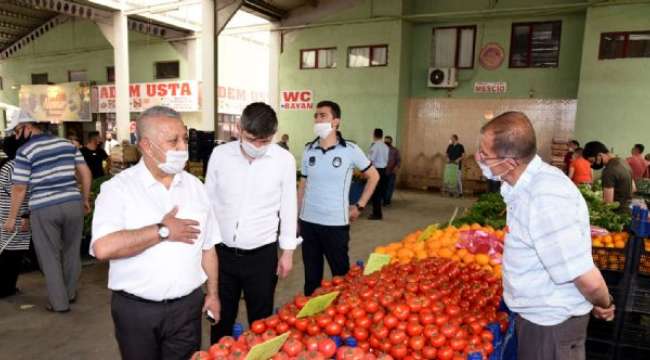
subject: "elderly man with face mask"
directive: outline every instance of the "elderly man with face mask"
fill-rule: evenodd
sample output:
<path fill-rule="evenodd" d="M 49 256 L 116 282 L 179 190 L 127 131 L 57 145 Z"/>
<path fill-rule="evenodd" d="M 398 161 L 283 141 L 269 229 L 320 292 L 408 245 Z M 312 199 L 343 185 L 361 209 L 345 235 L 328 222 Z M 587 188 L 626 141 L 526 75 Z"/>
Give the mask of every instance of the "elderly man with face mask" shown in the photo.
<path fill-rule="evenodd" d="M 537 155 L 535 132 L 529 119 L 521 112 L 508 112 L 498 116 L 483 126 L 476 159 L 485 177 L 494 180 L 503 181 L 501 191 L 507 206 L 507 223 L 509 230 L 506 238 L 503 265 L 504 300 L 510 309 L 517 314 L 516 325 L 519 358 L 529 360 L 585 360 L 585 340 L 590 311 L 597 318 L 607 320 L 614 319 L 614 302 L 600 272 L 594 265 L 591 253 L 591 237 L 587 205 L 577 188 L 560 170 L 544 162 Z"/>
<path fill-rule="evenodd" d="M 278 125 L 276 114 L 269 105 L 260 102 L 248 105 L 243 111 L 239 125 L 240 141 L 233 141 L 215 148 L 209 160 L 206 182 L 207 193 L 219 221 L 223 242 L 216 247 L 220 259 L 219 274 L 219 294 L 222 304 L 221 321 L 211 329 L 212 343 L 224 336 L 232 334 L 233 325 L 237 316 L 242 290 L 245 298 L 249 323 L 272 315 L 275 289 L 278 277 L 285 278 L 291 270 L 293 253 L 298 243 L 296 235 L 297 209 L 296 190 L 296 168 L 294 156 L 272 141 Z M 278 260 L 278 246 L 283 253 Z"/>
<path fill-rule="evenodd" d="M 112 291 L 111 308 L 117 342 L 123 359 L 186 359 L 201 346 L 201 312 L 208 312 L 218 321 L 221 306 L 217 294 L 218 282 L 217 272 L 218 260 L 214 247 L 221 239 L 217 221 L 210 205 L 203 185 L 197 178 L 183 170 L 188 158 L 188 134 L 179 113 L 167 107 L 155 106 L 143 112 L 137 122 L 138 146 L 143 157 L 137 165 L 121 172 L 103 185 L 97 199 L 93 222 L 90 254 L 101 260 L 110 260 L 108 286 Z M 207 295 L 200 289 L 207 279 Z"/>

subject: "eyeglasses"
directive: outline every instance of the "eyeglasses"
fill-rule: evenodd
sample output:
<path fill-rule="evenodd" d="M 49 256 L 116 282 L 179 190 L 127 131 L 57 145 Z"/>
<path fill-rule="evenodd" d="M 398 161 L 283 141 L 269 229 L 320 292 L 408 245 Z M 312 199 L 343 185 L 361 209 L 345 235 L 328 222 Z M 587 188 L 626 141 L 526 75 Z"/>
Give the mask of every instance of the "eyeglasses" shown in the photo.
<path fill-rule="evenodd" d="M 517 159 L 514 157 L 486 157 L 479 151 L 477 151 L 477 157 L 479 161 L 484 162 L 488 160 L 500 160 L 513 159 Z"/>

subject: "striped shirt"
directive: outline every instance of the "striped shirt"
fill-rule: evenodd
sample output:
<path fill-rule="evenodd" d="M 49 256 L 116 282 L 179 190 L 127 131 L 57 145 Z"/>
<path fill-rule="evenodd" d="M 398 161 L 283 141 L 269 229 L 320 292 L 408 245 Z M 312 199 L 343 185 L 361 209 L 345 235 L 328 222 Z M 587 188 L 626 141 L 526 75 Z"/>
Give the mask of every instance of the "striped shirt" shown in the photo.
<path fill-rule="evenodd" d="M 25 145 L 18 149 L 13 179 L 14 184 L 27 184 L 31 192 L 31 197 L 29 202 L 30 208 L 34 210 L 73 201 L 81 201 L 81 196 L 75 176 L 76 165 L 85 163 L 82 154 L 71 143 L 64 139 L 45 134 L 34 135 Z"/>
<path fill-rule="evenodd" d="M 544 326 L 549 326 L 561 323 L 573 316 L 578 316 L 590 313 L 592 306 L 580 292 L 573 281 L 594 267 L 591 250 L 590 226 L 587 205 L 575 185 L 560 170 L 545 163 L 536 155 L 513 187 L 504 182 L 501 191 L 507 206 L 507 222 L 509 229 L 505 242 L 503 269 L 504 300 L 510 309 L 533 323 Z"/>
<path fill-rule="evenodd" d="M 0 221 L 5 222 L 9 214 L 11 206 L 11 197 L 12 175 L 14 167 L 14 160 L 8 160 L 0 169 Z M 8 243 L 13 234 L 0 229 L 0 249 L 5 248 L 5 250 L 29 250 L 31 235 L 29 231 L 26 232 L 18 231 L 10 243 Z M 29 212 L 27 201 L 29 198 L 29 193 L 27 193 L 25 199 L 21 205 L 18 213 L 19 217 Z M 16 223 L 17 231 L 22 225 L 22 219 L 18 219 Z"/>

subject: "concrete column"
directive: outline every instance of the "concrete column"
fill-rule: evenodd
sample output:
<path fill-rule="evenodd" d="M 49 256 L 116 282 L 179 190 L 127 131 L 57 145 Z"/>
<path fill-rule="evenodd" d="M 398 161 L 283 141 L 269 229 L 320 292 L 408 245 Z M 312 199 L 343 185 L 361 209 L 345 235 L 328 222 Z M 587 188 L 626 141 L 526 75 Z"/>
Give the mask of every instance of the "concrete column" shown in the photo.
<path fill-rule="evenodd" d="M 215 4 L 215 0 L 202 0 L 202 27 L 200 40 L 201 48 L 201 72 L 200 70 L 202 85 L 202 101 L 201 105 L 203 130 L 216 130 L 217 110 L 217 99 L 215 89 L 217 83 L 216 78 L 217 40 L 217 36 L 215 30 L 215 19 L 216 13 Z"/>
<path fill-rule="evenodd" d="M 129 72 L 129 55 L 128 32 L 128 20 L 127 15 L 120 11 L 113 14 L 113 39 L 114 55 L 115 73 L 116 101 L 116 124 L 118 141 L 129 140 L 130 117 L 129 90 L 130 77 Z"/>
<path fill-rule="evenodd" d="M 277 31 L 270 31 L 269 36 L 270 36 L 269 49 L 269 69 L 268 100 L 270 105 L 279 113 L 279 62 L 281 47 L 281 32 Z M 273 28 L 278 27 L 275 24 Z"/>

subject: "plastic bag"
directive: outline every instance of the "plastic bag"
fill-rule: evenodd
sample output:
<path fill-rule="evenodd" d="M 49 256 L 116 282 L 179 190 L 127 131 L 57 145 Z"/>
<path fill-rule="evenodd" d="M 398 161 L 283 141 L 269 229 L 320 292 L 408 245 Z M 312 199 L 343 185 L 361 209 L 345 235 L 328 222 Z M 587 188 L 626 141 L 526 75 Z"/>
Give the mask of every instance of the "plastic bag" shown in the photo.
<path fill-rule="evenodd" d="M 611 233 L 607 230 L 603 228 L 596 226 L 592 225 L 590 226 L 591 232 L 591 236 L 592 238 L 605 236 L 610 234 Z"/>

